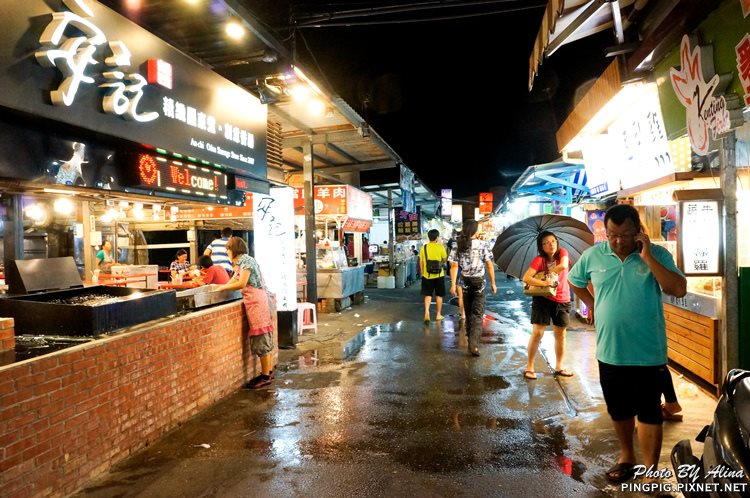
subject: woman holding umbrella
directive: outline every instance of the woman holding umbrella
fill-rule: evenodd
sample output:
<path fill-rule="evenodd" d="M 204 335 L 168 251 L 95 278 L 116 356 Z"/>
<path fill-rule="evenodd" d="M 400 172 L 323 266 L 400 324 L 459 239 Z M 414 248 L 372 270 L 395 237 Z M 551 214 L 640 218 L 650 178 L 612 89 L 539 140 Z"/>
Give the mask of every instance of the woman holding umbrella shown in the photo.
<path fill-rule="evenodd" d="M 527 369 L 523 373 L 525 378 L 532 380 L 537 378 L 534 367 L 534 360 L 545 330 L 551 320 L 555 339 L 555 353 L 556 357 L 555 376 L 570 377 L 575 375 L 562 367 L 565 351 L 565 334 L 570 318 L 570 291 L 567 277 L 569 266 L 569 258 L 567 250 L 559 246 L 558 238 L 551 231 L 543 231 L 536 237 L 538 256 L 533 259 L 523 278 L 523 282 L 530 286 L 553 286 L 556 279 L 557 286 L 555 295 L 550 297 L 534 296 L 532 300 L 532 309 L 531 314 L 532 332 L 528 345 Z M 540 272 L 544 272 L 546 276 L 542 280 L 534 276 Z"/>

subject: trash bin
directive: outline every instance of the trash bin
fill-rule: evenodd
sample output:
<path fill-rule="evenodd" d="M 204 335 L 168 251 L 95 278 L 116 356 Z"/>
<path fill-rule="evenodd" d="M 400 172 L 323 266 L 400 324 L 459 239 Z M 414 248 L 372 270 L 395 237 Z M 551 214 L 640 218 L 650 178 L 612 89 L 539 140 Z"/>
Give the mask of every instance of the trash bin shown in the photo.
<path fill-rule="evenodd" d="M 404 288 L 406 284 L 406 279 L 407 269 L 405 264 L 398 264 L 395 268 L 395 284 L 396 288 Z"/>

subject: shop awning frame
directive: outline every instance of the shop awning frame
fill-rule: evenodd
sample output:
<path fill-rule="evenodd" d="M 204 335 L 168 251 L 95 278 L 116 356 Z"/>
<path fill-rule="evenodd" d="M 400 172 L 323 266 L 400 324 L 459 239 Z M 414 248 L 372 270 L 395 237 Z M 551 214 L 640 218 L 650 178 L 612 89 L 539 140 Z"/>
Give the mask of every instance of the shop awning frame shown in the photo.
<path fill-rule="evenodd" d="M 581 197 L 587 197 L 589 190 L 585 183 L 585 168 L 583 164 L 572 164 L 564 162 L 553 162 L 544 164 L 529 166 L 513 185 L 510 191 L 519 197 L 524 196 L 536 196 L 565 204 L 571 204 L 579 201 Z"/>

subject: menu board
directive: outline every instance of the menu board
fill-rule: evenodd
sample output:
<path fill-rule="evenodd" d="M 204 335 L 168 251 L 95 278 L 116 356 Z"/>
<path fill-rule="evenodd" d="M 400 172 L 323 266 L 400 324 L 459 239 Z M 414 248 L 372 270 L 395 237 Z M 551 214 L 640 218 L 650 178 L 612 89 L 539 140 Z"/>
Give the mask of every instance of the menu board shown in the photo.
<path fill-rule="evenodd" d="M 695 276 L 722 275 L 722 254 L 721 201 L 717 200 L 691 200 L 680 202 L 680 219 L 682 223 L 680 233 L 680 244 L 679 259 L 684 273 L 689 276 Z"/>
<path fill-rule="evenodd" d="M 395 211 L 396 235 L 399 236 L 406 236 L 415 235 L 420 233 L 420 217 L 418 213 L 411 213 L 399 208 L 395 208 L 394 213 Z"/>

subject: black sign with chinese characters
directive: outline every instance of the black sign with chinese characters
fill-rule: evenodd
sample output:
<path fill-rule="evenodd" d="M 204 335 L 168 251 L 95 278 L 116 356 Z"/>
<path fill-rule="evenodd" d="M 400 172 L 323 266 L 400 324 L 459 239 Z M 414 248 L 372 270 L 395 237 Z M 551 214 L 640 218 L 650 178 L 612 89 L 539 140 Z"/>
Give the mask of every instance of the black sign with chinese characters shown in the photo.
<path fill-rule="evenodd" d="M 394 208 L 394 216 L 397 236 L 406 236 L 417 235 L 421 233 L 420 217 L 419 213 L 410 213 L 400 208 Z"/>
<path fill-rule="evenodd" d="M 202 66 L 152 34 L 97 2 L 27 0 L 23 2 L 4 2 L 3 27 L 0 36 L 0 106 L 93 132 L 163 149 L 225 167 L 231 172 L 248 173 L 257 178 L 266 178 L 266 107 L 246 91 Z"/>

